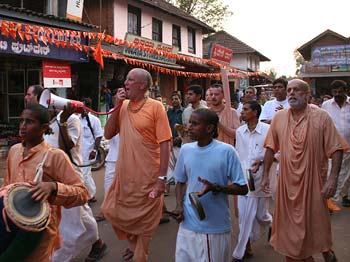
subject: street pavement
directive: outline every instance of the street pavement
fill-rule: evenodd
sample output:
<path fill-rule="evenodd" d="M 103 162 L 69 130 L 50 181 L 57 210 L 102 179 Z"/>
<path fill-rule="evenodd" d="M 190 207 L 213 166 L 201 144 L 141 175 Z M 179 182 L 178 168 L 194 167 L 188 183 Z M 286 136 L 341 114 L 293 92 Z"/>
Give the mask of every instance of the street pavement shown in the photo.
<path fill-rule="evenodd" d="M 170 222 L 159 226 L 154 236 L 151 244 L 149 261 L 154 262 L 171 262 L 175 261 L 175 248 L 178 225 L 176 221 L 172 220 Z M 338 258 L 338 262 L 350 262 L 350 208 L 344 208 L 341 212 L 332 215 L 332 229 L 334 245 L 334 250 Z M 119 262 L 123 261 L 121 257 L 123 250 L 127 247 L 127 243 L 117 239 L 111 226 L 105 221 L 98 223 L 100 236 L 108 244 L 108 249 L 106 255 L 99 261 L 108 262 Z M 252 262 L 277 262 L 284 261 L 282 256 L 276 253 L 267 241 L 267 234 L 265 233 L 258 242 L 252 244 L 254 257 L 245 261 Z M 97 186 L 97 197 L 98 201 L 91 206 L 95 215 L 97 214 L 103 199 L 103 194 L 104 168 L 93 173 L 94 178 Z M 171 195 L 165 198 L 167 207 L 170 211 L 175 208 L 175 203 L 174 188 L 172 185 L 171 190 Z M 85 260 L 90 248 L 86 248 L 73 262 L 80 262 Z M 237 241 L 238 231 L 237 219 L 234 219 L 233 234 L 233 242 Z M 314 257 L 317 262 L 323 261 L 322 256 L 318 255 Z"/>

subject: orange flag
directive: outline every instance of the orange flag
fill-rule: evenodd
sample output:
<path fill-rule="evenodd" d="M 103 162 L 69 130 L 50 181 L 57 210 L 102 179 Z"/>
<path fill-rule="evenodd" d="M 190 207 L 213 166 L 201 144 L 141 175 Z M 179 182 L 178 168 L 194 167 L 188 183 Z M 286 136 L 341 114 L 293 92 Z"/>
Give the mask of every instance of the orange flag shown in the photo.
<path fill-rule="evenodd" d="M 104 63 L 102 54 L 101 41 L 99 40 L 97 45 L 94 51 L 93 56 L 95 60 L 100 66 L 103 71 L 104 67 Z"/>

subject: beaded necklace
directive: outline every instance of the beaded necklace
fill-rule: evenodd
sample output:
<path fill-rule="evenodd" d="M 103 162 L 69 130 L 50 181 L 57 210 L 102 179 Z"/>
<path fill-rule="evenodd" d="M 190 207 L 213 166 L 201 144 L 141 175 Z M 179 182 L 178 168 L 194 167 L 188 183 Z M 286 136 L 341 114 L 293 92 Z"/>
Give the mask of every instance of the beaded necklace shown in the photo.
<path fill-rule="evenodd" d="M 136 113 L 140 111 L 142 109 L 146 102 L 148 98 L 149 97 L 145 97 L 143 103 L 136 109 L 132 109 L 131 105 L 131 101 L 129 101 L 128 106 L 127 105 L 128 110 L 132 112 L 132 113 Z"/>

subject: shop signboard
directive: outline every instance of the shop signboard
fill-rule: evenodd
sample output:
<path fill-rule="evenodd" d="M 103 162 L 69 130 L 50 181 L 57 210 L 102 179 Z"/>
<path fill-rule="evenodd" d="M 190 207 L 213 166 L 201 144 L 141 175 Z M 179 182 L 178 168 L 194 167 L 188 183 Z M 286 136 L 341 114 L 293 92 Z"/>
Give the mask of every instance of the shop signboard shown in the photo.
<path fill-rule="evenodd" d="M 69 62 L 44 60 L 42 63 L 43 69 L 44 88 L 68 88 L 72 87 L 71 78 L 71 67 Z"/>
<path fill-rule="evenodd" d="M 153 61 L 168 64 L 176 64 L 176 59 L 167 57 L 160 54 L 154 53 L 147 51 L 147 48 L 151 48 L 160 51 L 170 53 L 178 53 L 179 50 L 178 47 L 172 46 L 159 42 L 150 39 L 127 33 L 124 39 L 134 44 L 133 47 L 124 46 L 123 54 L 129 57 L 139 58 L 140 59 Z"/>
<path fill-rule="evenodd" d="M 209 52 L 210 58 L 219 62 L 222 63 L 229 65 L 233 56 L 233 51 L 221 45 L 215 43 L 211 43 L 210 47 L 209 48 Z"/>
<path fill-rule="evenodd" d="M 67 8 L 66 17 L 73 20 L 81 22 L 82 20 L 82 16 L 84 1 L 82 0 L 68 0 L 67 3 Z"/>
<path fill-rule="evenodd" d="M 19 55 L 30 56 L 53 59 L 69 61 L 88 62 L 88 56 L 86 52 L 78 50 L 75 50 L 72 46 L 69 48 L 57 47 L 54 42 L 45 44 L 43 42 L 39 41 L 36 43 L 33 39 L 29 41 L 25 40 L 21 40 L 18 35 L 15 41 L 12 37 L 6 37 L 0 33 L 0 53 L 15 55 Z M 59 30 L 55 31 L 54 29 L 50 36 L 52 40 L 58 40 L 66 42 L 72 44 L 88 45 L 87 39 L 80 35 L 71 36 L 63 34 L 61 34 Z M 45 32 L 41 32 L 39 28 L 38 34 L 40 37 L 40 34 L 45 34 Z M 22 31 L 25 29 L 23 27 Z"/>
<path fill-rule="evenodd" d="M 316 66 L 344 65 L 349 64 L 350 64 L 350 45 L 336 45 L 332 46 L 326 46 L 314 47 L 312 48 L 311 59 L 312 63 Z"/>
<path fill-rule="evenodd" d="M 302 68 L 302 72 L 309 73 L 327 73 L 331 72 L 331 67 L 329 66 L 317 66 L 312 63 L 305 63 L 305 64 Z"/>
<path fill-rule="evenodd" d="M 346 64 L 348 65 L 332 65 L 331 68 L 331 72 L 349 72 L 350 70 L 350 64 Z"/>

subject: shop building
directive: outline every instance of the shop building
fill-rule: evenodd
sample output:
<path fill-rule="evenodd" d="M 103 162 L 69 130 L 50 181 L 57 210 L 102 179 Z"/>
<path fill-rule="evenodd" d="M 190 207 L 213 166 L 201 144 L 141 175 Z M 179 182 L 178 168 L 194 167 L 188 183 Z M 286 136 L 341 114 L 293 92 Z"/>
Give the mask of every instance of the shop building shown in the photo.
<path fill-rule="evenodd" d="M 102 73 L 102 79 L 112 90 L 123 84 L 126 75 L 129 70 L 134 67 L 142 66 L 149 70 L 153 76 L 154 84 L 153 91 L 158 92 L 165 98 L 170 98 L 171 94 L 175 89 L 184 92 L 189 84 L 195 82 L 204 83 L 206 80 L 200 79 L 177 76 L 166 71 L 168 69 L 184 72 L 208 73 L 213 71 L 211 67 L 191 60 L 191 58 L 202 58 L 203 49 L 202 44 L 203 35 L 215 32 L 212 28 L 169 3 L 163 0 L 154 1 L 150 0 L 110 0 L 104 1 L 102 6 L 99 5 L 99 1 L 85 0 L 84 5 L 86 9 L 83 19 L 83 21 L 93 24 L 97 24 L 101 23 L 101 32 L 111 35 L 116 39 L 126 40 L 130 43 L 136 44 L 132 47 L 121 44 L 112 45 L 104 43 L 101 48 L 118 54 L 118 61 L 105 59 L 105 69 L 108 73 Z M 180 60 L 147 51 L 147 48 L 157 49 L 167 53 L 184 55 L 190 59 Z M 126 58 L 133 58 L 132 63 L 128 63 Z"/>
<path fill-rule="evenodd" d="M 218 44 L 232 51 L 233 53 L 229 62 L 229 66 L 242 74 L 238 77 L 230 76 L 229 80 L 231 92 L 234 90 L 243 90 L 249 86 L 255 86 L 268 84 L 272 82 L 272 80 L 268 75 L 264 73 L 259 71 L 261 62 L 266 62 L 270 61 L 270 59 L 240 40 L 224 31 L 220 31 L 211 35 L 203 40 L 203 58 L 211 58 L 212 54 L 213 47 Z"/>
<path fill-rule="evenodd" d="M 320 96 L 327 94 L 331 94 L 330 87 L 331 82 L 337 79 L 346 81 L 349 85 L 350 81 L 350 39 L 331 30 L 327 30 L 322 33 L 303 45 L 297 49 L 304 59 L 305 62 L 297 76 L 308 82 L 311 87 L 313 95 Z"/>
<path fill-rule="evenodd" d="M 86 23 L 80 22 L 65 18 L 65 12 L 66 5 L 61 5 L 59 1 L 50 0 L 20 1 L 12 0 L 10 1 L 1 1 L 0 8 L 0 86 L 0 146 L 8 146 L 16 140 L 19 117 L 24 107 L 24 97 L 28 86 L 38 84 L 43 86 L 43 62 L 47 61 L 59 64 L 63 63 L 68 66 L 73 77 L 79 71 L 80 65 L 88 64 L 89 60 L 88 51 L 83 49 L 83 46 L 87 47 L 88 43 L 87 39 L 81 32 L 93 31 L 94 26 Z M 66 88 L 57 88 L 60 94 L 66 96 Z M 59 81 L 57 87 L 64 86 L 63 82 Z M 70 90 L 73 88 L 76 81 L 73 80 Z"/>

